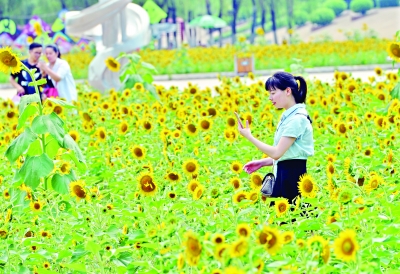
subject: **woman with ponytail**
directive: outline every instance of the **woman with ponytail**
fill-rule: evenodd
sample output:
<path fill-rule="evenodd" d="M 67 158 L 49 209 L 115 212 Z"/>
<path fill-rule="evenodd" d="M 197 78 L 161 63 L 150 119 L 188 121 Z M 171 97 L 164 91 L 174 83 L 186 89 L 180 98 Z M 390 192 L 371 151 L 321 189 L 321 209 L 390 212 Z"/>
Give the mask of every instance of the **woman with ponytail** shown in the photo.
<path fill-rule="evenodd" d="M 287 198 L 289 203 L 293 203 L 295 198 L 299 196 L 298 183 L 301 176 L 307 172 L 306 166 L 307 158 L 314 154 L 314 147 L 312 122 L 306 110 L 305 104 L 307 93 L 307 84 L 303 77 L 299 76 L 294 76 L 289 73 L 283 72 L 277 72 L 265 82 L 265 88 L 269 93 L 269 99 L 274 106 L 278 109 L 285 109 L 278 124 L 274 138 L 274 143 L 272 146 L 264 143 L 252 136 L 247 120 L 245 128 L 239 120 L 238 125 L 240 134 L 250 141 L 261 151 L 270 157 L 262 159 L 248 162 L 242 169 L 249 174 L 265 166 L 274 166 L 274 173 L 276 179 L 271 197 L 280 197 Z"/>
<path fill-rule="evenodd" d="M 61 53 L 56 45 L 48 45 L 45 49 L 45 53 L 49 63 L 47 64 L 41 62 L 38 66 L 47 79 L 47 87 L 53 89 L 57 89 L 58 97 L 66 99 L 67 102 L 77 101 L 77 92 L 75 82 L 73 78 L 71 70 L 69 65 L 67 61 L 61 59 Z"/>

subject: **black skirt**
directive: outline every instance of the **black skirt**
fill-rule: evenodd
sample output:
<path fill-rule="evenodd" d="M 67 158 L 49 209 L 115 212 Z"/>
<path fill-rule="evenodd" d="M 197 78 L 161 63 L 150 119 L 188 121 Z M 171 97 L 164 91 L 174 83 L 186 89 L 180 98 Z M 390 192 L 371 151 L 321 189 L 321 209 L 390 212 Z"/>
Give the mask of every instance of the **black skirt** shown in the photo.
<path fill-rule="evenodd" d="M 278 197 L 282 197 L 288 199 L 288 203 L 293 203 L 293 201 L 296 197 L 300 195 L 298 188 L 298 182 L 300 181 L 300 177 L 307 172 L 306 165 L 307 160 L 294 159 L 292 160 L 286 160 L 278 162 L 277 167 L 277 171 L 275 184 L 273 190 L 271 197 L 277 198 Z"/>

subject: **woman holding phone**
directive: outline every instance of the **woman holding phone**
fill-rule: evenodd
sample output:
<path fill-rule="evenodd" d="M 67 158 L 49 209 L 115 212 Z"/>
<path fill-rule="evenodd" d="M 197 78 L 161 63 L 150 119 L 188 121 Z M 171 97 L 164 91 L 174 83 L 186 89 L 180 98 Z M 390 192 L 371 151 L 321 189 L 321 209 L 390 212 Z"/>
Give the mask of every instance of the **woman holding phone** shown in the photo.
<path fill-rule="evenodd" d="M 244 127 L 240 120 L 239 115 L 235 113 L 238 119 L 238 127 L 240 134 L 251 142 L 261 151 L 270 157 L 251 161 L 244 165 L 243 170 L 249 174 L 265 166 L 270 166 L 274 165 L 274 174 L 276 179 L 271 197 L 282 197 L 288 199 L 289 203 L 293 203 L 294 199 L 299 195 L 298 184 L 301 176 L 307 172 L 306 165 L 308 157 L 314 155 L 314 150 L 313 131 L 310 118 L 306 110 L 305 104 L 307 92 L 307 84 L 303 77 L 284 72 L 277 72 L 266 81 L 265 88 L 269 93 L 269 98 L 273 105 L 278 109 L 284 108 L 285 110 L 277 127 L 274 138 L 274 143 L 272 146 L 264 143 L 252 136 L 248 121 L 246 121 L 246 127 Z"/>

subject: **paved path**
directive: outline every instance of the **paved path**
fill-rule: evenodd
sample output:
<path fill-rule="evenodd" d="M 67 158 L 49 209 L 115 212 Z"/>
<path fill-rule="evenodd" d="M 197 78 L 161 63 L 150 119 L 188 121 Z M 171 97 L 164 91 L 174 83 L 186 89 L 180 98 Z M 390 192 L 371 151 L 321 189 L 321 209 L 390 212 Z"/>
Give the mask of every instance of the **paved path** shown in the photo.
<path fill-rule="evenodd" d="M 181 80 L 160 80 L 153 82 L 159 85 L 163 85 L 167 88 L 174 86 L 179 87 L 177 88 L 182 89 L 188 86 L 188 81 L 202 89 L 209 87 L 219 86 L 220 82 L 216 77 L 211 79 L 197 79 L 187 80 L 189 79 Z M 324 82 L 333 82 L 333 72 L 324 72 L 322 73 L 311 73 L 306 77 L 309 79 L 318 79 Z M 373 76 L 377 76 L 373 70 L 367 71 L 355 71 L 350 73 L 356 78 L 359 78 L 363 81 L 368 81 L 368 77 Z M 0 89 L 0 98 L 6 99 L 11 98 L 15 95 L 16 91 L 13 89 L 8 88 L 6 89 Z M 266 75 L 255 78 L 264 82 L 270 75 Z M 241 77 L 242 81 L 249 83 L 253 82 L 249 78 L 245 77 Z M 390 69 L 392 70 L 385 70 L 388 72 L 396 72 L 397 70 Z M 384 79 L 384 76 L 381 77 Z"/>

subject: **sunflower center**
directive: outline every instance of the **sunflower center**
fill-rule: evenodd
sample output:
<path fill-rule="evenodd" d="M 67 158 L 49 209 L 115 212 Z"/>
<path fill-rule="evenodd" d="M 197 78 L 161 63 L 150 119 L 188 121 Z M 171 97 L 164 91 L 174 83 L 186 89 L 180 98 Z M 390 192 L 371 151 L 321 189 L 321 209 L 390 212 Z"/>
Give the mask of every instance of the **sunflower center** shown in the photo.
<path fill-rule="evenodd" d="M 111 60 L 108 61 L 109 66 L 114 67 L 112 68 L 117 68 L 117 64 Z"/>
<path fill-rule="evenodd" d="M 279 212 L 282 213 L 286 211 L 286 205 L 282 203 L 282 204 L 279 205 Z"/>
<path fill-rule="evenodd" d="M 201 123 L 201 127 L 204 129 L 209 129 L 210 127 L 210 122 L 206 121 L 202 121 Z"/>
<path fill-rule="evenodd" d="M 186 170 L 191 173 L 195 171 L 196 169 L 196 165 L 193 163 L 187 163 L 186 166 Z"/>
<path fill-rule="evenodd" d="M 145 192 L 152 192 L 154 191 L 156 187 L 150 176 L 147 175 L 143 177 L 140 182 L 141 186 L 141 189 Z"/>
<path fill-rule="evenodd" d="M 179 179 L 179 175 L 175 173 L 169 173 L 168 177 L 170 177 L 168 178 L 174 181 L 178 180 Z"/>
<path fill-rule="evenodd" d="M 259 240 L 260 244 L 266 244 L 268 241 L 268 234 L 263 232 L 261 232 L 259 236 Z"/>
<path fill-rule="evenodd" d="M 232 118 L 228 118 L 227 121 L 228 125 L 231 127 L 235 126 L 235 124 L 236 124 L 234 119 Z"/>
<path fill-rule="evenodd" d="M 243 228 L 242 227 L 239 231 L 239 234 L 243 236 L 247 236 L 248 234 L 248 233 L 247 229 Z"/>
<path fill-rule="evenodd" d="M 393 45 L 391 52 L 392 50 L 393 55 L 397 56 L 395 57 L 400 57 L 400 47 L 396 45 L 394 47 Z"/>
<path fill-rule="evenodd" d="M 354 250 L 354 246 L 353 242 L 349 239 L 347 239 L 343 242 L 342 247 L 343 254 L 344 252 L 346 255 L 350 255 L 352 254 Z"/>
<path fill-rule="evenodd" d="M 192 133 L 195 133 L 196 132 L 196 128 L 193 124 L 189 124 L 188 126 L 188 130 Z"/>
<path fill-rule="evenodd" d="M 309 180 L 308 180 L 304 182 L 303 187 L 304 191 L 307 193 L 311 193 L 313 189 L 313 183 Z"/>
<path fill-rule="evenodd" d="M 41 207 L 40 203 L 36 202 L 34 204 L 34 209 L 39 210 Z"/>
<path fill-rule="evenodd" d="M 196 257 L 200 255 L 201 251 L 201 248 L 199 244 L 198 240 L 191 238 L 189 238 L 188 241 L 189 252 L 194 256 Z"/>
<path fill-rule="evenodd" d="M 143 153 L 141 149 L 139 148 L 135 148 L 134 150 L 134 154 L 138 157 L 142 157 L 143 155 Z"/>
<path fill-rule="evenodd" d="M 77 197 L 81 198 L 85 198 L 86 196 L 86 192 L 80 185 L 76 185 L 73 187 L 73 191 Z"/>

